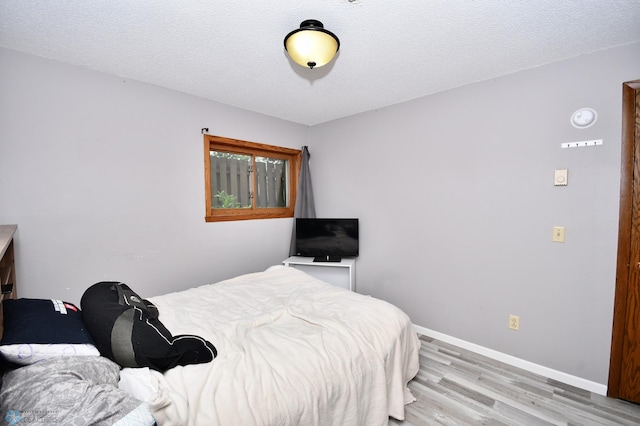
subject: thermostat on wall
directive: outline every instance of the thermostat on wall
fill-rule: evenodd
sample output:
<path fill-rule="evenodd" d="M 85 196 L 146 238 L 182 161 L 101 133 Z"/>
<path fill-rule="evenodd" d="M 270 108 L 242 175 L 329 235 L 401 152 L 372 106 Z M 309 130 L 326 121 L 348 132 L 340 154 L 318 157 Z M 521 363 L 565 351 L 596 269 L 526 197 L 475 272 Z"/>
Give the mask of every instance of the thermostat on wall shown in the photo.
<path fill-rule="evenodd" d="M 554 185 L 557 186 L 567 186 L 568 184 L 568 170 L 566 169 L 556 169 L 554 173 Z"/>
<path fill-rule="evenodd" d="M 580 108 L 572 114 L 571 119 L 571 123 L 574 127 L 582 129 L 587 128 L 591 126 L 596 122 L 597 118 L 597 114 L 595 110 L 591 108 Z"/>

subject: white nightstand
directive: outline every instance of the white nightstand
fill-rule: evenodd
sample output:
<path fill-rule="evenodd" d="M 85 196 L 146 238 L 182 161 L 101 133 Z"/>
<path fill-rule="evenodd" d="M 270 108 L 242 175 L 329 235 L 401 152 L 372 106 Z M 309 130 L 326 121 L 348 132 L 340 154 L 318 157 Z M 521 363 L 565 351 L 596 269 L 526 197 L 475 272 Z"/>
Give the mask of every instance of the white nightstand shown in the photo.
<path fill-rule="evenodd" d="M 288 267 L 293 267 L 301 270 L 318 279 L 355 292 L 355 258 L 344 258 L 339 262 L 314 262 L 314 257 L 308 257 L 292 256 L 283 261 L 283 264 Z"/>

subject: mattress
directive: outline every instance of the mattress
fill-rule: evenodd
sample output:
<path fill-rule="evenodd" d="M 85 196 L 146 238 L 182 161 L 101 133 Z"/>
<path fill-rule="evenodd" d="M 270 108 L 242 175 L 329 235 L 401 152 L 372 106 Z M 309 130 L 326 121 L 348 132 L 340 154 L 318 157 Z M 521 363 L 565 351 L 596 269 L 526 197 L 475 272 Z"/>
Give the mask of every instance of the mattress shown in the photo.
<path fill-rule="evenodd" d="M 161 322 L 174 334 L 196 334 L 208 340 L 218 349 L 218 356 L 210 363 L 175 367 L 164 373 L 147 369 L 143 381 L 137 376 L 136 383 L 149 390 L 147 400 L 159 425 L 386 425 L 390 416 L 400 420 L 404 419 L 404 405 L 415 400 L 406 385 L 418 371 L 419 341 L 408 316 L 398 308 L 387 302 L 330 285 L 294 268 L 276 267 L 263 272 L 244 275 L 217 283 L 150 298 L 159 309 Z"/>

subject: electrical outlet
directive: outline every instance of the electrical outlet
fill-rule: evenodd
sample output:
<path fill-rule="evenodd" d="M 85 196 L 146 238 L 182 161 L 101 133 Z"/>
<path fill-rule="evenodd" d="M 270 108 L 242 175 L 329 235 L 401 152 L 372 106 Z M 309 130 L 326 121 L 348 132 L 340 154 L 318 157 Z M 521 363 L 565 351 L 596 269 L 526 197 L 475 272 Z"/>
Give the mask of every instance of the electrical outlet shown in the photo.
<path fill-rule="evenodd" d="M 516 331 L 519 331 L 520 327 L 520 317 L 516 315 L 511 315 L 513 314 L 509 315 L 509 328 Z"/>

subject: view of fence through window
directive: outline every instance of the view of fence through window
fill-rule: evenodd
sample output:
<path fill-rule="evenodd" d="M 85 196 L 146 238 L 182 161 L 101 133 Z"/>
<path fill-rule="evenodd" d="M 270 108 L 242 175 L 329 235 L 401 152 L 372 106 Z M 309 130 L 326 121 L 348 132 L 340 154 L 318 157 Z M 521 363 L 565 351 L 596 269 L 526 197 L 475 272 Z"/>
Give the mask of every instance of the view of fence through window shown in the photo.
<path fill-rule="evenodd" d="M 288 196 L 287 175 L 289 168 L 287 160 L 217 151 L 210 150 L 211 172 L 211 207 L 215 209 L 234 208 L 251 208 L 255 196 L 255 208 L 288 207 Z M 255 188 L 254 185 L 254 178 L 253 173 L 255 173 Z"/>

